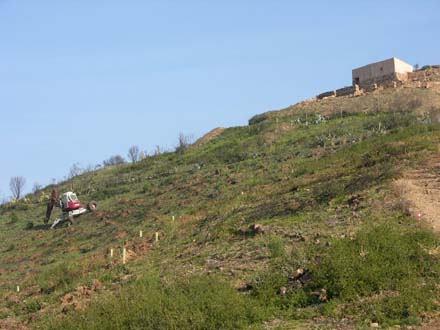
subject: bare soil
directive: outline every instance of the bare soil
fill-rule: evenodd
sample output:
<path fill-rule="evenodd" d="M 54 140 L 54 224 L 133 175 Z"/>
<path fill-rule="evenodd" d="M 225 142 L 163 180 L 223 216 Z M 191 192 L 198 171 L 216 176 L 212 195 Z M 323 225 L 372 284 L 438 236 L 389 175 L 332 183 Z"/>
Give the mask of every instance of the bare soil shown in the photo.
<path fill-rule="evenodd" d="M 416 169 L 406 173 L 403 177 L 395 182 L 396 186 L 409 214 L 438 232 L 440 231 L 440 154 L 438 154 L 427 160 L 423 165 Z"/>
<path fill-rule="evenodd" d="M 197 140 L 194 144 L 194 145 L 198 147 L 207 143 L 222 133 L 225 129 L 226 128 L 220 127 L 219 127 L 212 130 Z"/>

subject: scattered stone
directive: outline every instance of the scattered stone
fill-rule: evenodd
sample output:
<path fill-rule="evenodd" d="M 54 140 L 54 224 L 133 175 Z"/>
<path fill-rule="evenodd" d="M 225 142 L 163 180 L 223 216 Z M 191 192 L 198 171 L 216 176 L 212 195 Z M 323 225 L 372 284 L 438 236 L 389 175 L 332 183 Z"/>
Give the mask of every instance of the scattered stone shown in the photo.
<path fill-rule="evenodd" d="M 261 224 L 254 224 L 248 227 L 250 228 L 247 229 L 241 229 L 240 228 L 239 233 L 244 236 L 249 236 L 260 235 L 265 233 L 265 230 Z"/>
<path fill-rule="evenodd" d="M 53 286 L 49 286 L 51 287 L 44 288 L 40 288 L 39 292 L 41 293 L 39 294 L 50 294 L 54 292 L 55 291 L 55 287 Z"/>
<path fill-rule="evenodd" d="M 298 268 L 292 275 L 287 278 L 291 282 L 291 286 L 293 289 L 297 288 L 302 287 L 311 280 L 311 276 L 310 272 L 302 268 Z"/>
<path fill-rule="evenodd" d="M 370 325 L 371 328 L 378 328 L 379 326 L 380 325 L 376 322 L 372 322 Z"/>
<path fill-rule="evenodd" d="M 328 300 L 327 295 L 326 289 L 322 288 L 321 290 L 320 288 L 319 294 L 319 298 L 320 302 L 326 302 Z"/>
<path fill-rule="evenodd" d="M 297 232 L 293 232 L 292 234 L 286 234 L 285 236 L 289 238 L 295 239 L 299 241 L 305 241 L 305 239 L 302 234 Z"/>
<path fill-rule="evenodd" d="M 289 280 L 295 281 L 299 279 L 305 274 L 305 270 L 302 268 L 298 268 L 289 278 Z"/>
<path fill-rule="evenodd" d="M 262 225 L 260 224 L 254 224 L 249 227 L 249 228 L 252 233 L 257 235 L 261 234 L 264 234 L 265 231 Z"/>
<path fill-rule="evenodd" d="M 347 200 L 347 202 L 348 206 L 353 210 L 357 210 L 359 207 L 360 203 L 362 199 L 361 195 L 357 194 L 352 196 Z"/>
<path fill-rule="evenodd" d="M 281 295 L 286 295 L 287 293 L 287 288 L 285 287 L 280 287 L 278 291 L 278 294 Z"/>
<path fill-rule="evenodd" d="M 242 292 L 247 292 L 253 289 L 253 286 L 251 284 L 247 283 L 246 284 L 238 288 L 237 291 Z"/>

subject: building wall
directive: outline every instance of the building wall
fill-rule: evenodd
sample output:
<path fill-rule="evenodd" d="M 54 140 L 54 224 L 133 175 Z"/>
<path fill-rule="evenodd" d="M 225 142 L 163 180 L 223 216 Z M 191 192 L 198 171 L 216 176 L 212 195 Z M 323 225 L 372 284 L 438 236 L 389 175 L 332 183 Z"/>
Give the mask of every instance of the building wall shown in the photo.
<path fill-rule="evenodd" d="M 396 73 L 398 73 L 405 74 L 409 72 L 413 72 L 413 66 L 400 60 L 396 58 L 394 58 L 394 69 Z"/>
<path fill-rule="evenodd" d="M 413 70 L 412 66 L 400 60 L 395 58 L 391 58 L 386 60 L 374 63 L 352 70 L 353 84 L 364 85 L 373 84 L 381 80 L 385 77 L 393 77 L 398 80 L 405 79 L 405 74 L 408 72 L 412 72 Z"/>

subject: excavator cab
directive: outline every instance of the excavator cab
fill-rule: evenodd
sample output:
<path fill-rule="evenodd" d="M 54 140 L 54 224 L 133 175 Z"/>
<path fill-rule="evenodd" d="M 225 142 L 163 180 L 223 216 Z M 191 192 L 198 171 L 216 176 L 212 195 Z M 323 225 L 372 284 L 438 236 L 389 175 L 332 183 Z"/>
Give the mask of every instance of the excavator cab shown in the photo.
<path fill-rule="evenodd" d="M 76 210 L 82 207 L 80 200 L 78 199 L 76 194 L 72 192 L 67 192 L 62 194 L 60 201 L 60 205 L 62 210 L 65 211 L 71 211 Z"/>

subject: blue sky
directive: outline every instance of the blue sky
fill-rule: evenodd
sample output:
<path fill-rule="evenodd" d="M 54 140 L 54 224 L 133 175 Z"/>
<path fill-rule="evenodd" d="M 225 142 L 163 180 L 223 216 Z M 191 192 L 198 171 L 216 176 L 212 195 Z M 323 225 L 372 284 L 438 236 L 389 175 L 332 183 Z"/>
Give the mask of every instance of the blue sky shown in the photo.
<path fill-rule="evenodd" d="M 165 1 L 129 1 L 91 0 L 61 1 L 0 0 L 0 198 L 10 195 L 8 185 L 10 177 L 20 175 L 27 178 L 26 189 L 30 190 L 35 182 L 47 185 L 53 177 L 59 179 L 67 174 L 71 165 L 78 162 L 83 166 L 100 163 L 114 153 L 126 156 L 128 148 L 135 143 L 145 150 L 153 150 L 156 144 L 171 149 L 176 143 L 179 132 L 199 136 L 215 127 L 245 125 L 251 116 L 268 110 L 282 108 L 325 91 L 351 84 L 351 68 L 394 56 L 413 64 L 440 64 L 440 46 L 438 42 L 440 1 L 283 1 L 279 0 Z"/>

